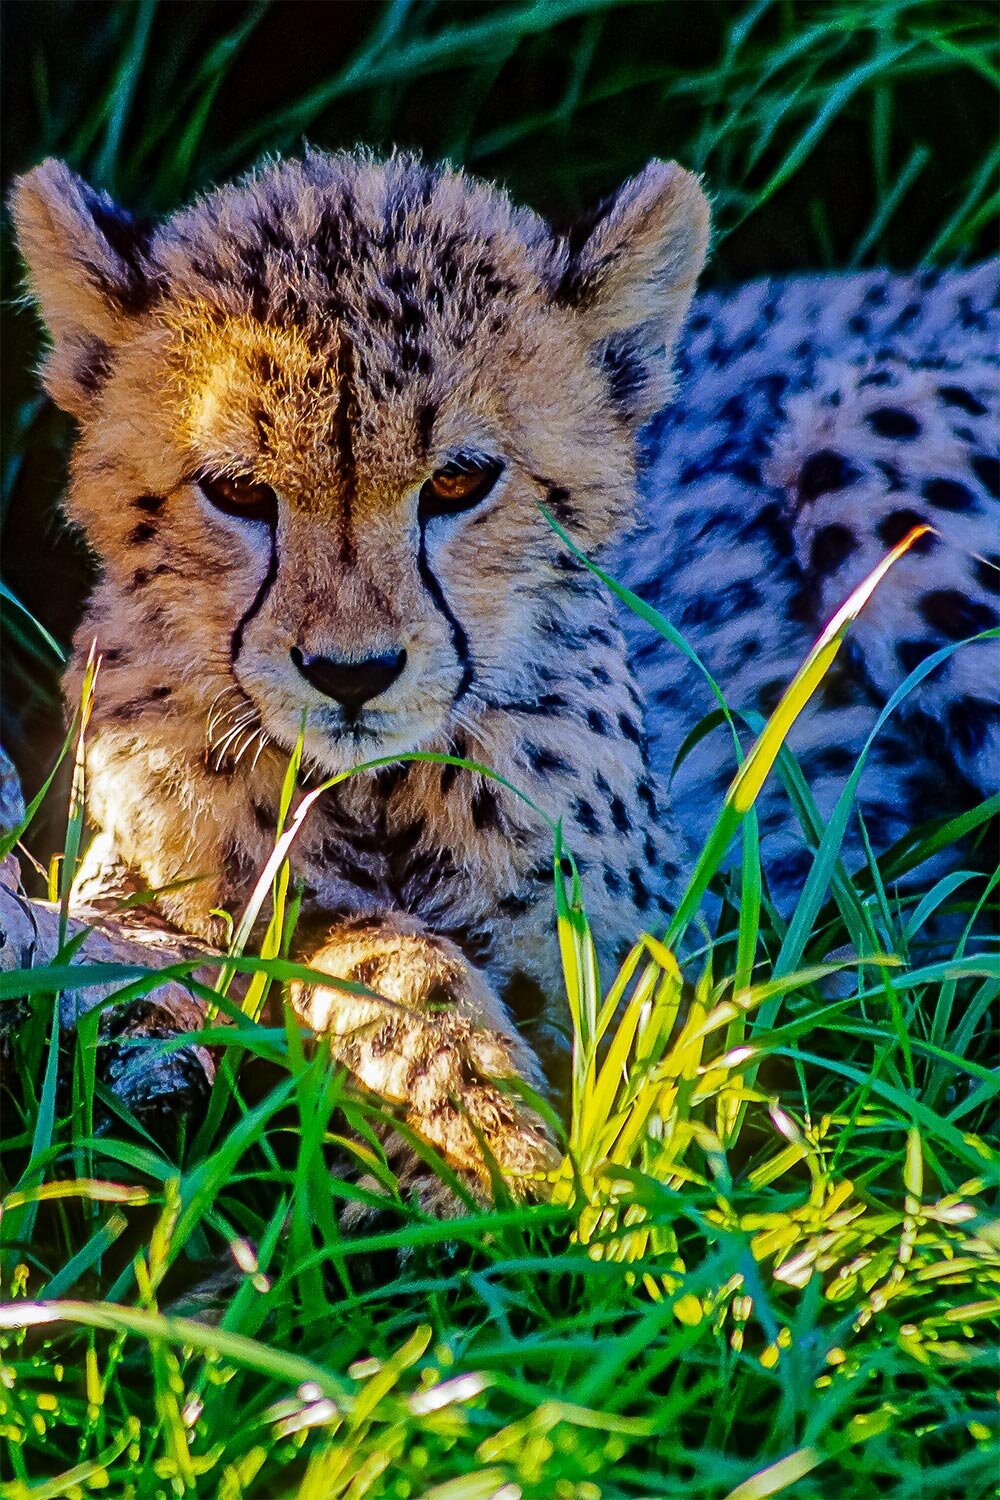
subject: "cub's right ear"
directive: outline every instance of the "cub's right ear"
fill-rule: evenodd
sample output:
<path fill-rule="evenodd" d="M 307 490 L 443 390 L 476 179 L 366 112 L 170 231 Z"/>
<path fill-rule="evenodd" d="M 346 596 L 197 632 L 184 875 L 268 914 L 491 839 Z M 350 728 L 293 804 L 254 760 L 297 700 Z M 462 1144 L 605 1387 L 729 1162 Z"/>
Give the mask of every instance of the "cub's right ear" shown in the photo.
<path fill-rule="evenodd" d="M 127 336 L 135 317 L 147 306 L 156 291 L 157 275 L 149 259 L 150 225 L 138 221 L 117 206 L 109 196 L 90 187 L 63 163 L 50 158 L 15 182 L 10 204 L 18 245 L 27 267 L 29 286 L 53 340 L 43 371 L 46 388 L 58 404 L 77 416 L 85 414 L 110 369 L 113 346 Z"/>

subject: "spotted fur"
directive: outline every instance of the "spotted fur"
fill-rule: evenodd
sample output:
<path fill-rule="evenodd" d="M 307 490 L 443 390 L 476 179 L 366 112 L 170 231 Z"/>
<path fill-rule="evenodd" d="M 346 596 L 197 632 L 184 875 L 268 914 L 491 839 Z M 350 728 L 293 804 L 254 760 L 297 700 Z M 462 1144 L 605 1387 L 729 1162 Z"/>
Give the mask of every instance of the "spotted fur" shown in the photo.
<path fill-rule="evenodd" d="M 698 298 L 680 358 L 681 399 L 656 418 L 642 437 L 648 460 L 642 483 L 653 525 L 623 552 L 624 577 L 688 636 L 737 709 L 766 715 L 827 619 L 889 549 L 920 523 L 934 527 L 888 575 L 853 628 L 837 666 L 790 738 L 822 815 L 828 817 L 882 709 L 908 673 L 939 649 L 1000 625 L 1000 507 L 997 503 L 998 365 L 998 262 L 967 270 L 900 275 L 878 272 L 765 281 Z M 1000 760 L 1000 662 L 995 641 L 957 651 L 906 698 L 874 741 L 859 792 L 866 828 L 877 852 L 931 818 L 963 812 L 996 790 Z M 631 617 L 626 623 L 633 661 L 647 700 L 654 763 L 665 773 L 672 767 L 691 726 L 717 706 L 703 677 Z M 698 848 L 737 762 L 726 729 L 708 736 L 679 766 L 671 786 L 672 805 L 684 809 L 685 832 Z M 758 804 L 771 892 L 787 912 L 811 862 L 779 779 L 773 778 Z M 845 858 L 859 868 L 866 858 L 857 820 L 849 827 Z"/>
<path fill-rule="evenodd" d="M 653 163 L 568 240 L 492 187 L 410 158 L 307 154 L 211 194 L 156 228 L 138 224 L 54 161 L 20 181 L 13 209 L 34 292 L 53 339 L 44 374 L 49 391 L 81 423 L 66 506 L 103 564 L 67 684 L 71 702 L 93 637 L 105 658 L 87 750 L 90 809 L 115 862 L 138 873 L 179 927 L 216 938 L 218 907 L 240 908 L 272 846 L 283 770 L 301 724 L 313 779 L 420 749 L 488 765 L 525 795 L 453 763 L 401 762 L 345 780 L 321 796 L 292 853 L 317 938 L 305 953 L 325 973 L 366 983 L 389 1007 L 320 986 L 300 992 L 297 1003 L 362 1080 L 409 1107 L 411 1123 L 472 1172 L 478 1131 L 513 1174 L 548 1160 L 540 1123 L 492 1081 L 507 1070 L 540 1084 L 537 1056 L 556 1072 L 566 1041 L 552 909 L 552 820 L 562 818 L 607 969 L 640 929 L 663 925 L 688 851 L 699 840 L 733 767 L 723 736 L 707 736 L 667 785 L 684 734 L 712 704 L 684 660 L 627 619 L 548 527 L 544 505 L 589 553 L 600 553 L 681 626 L 738 707 L 766 712 L 826 616 L 916 516 L 941 532 L 901 565 L 856 630 L 854 651 L 796 741 L 825 811 L 878 709 L 922 652 L 996 622 L 995 451 L 995 338 L 987 317 L 994 276 L 988 268 L 944 278 L 803 278 L 701 297 L 688 329 L 675 405 L 671 358 L 705 253 L 709 213 L 698 182 L 676 166 Z M 876 842 L 984 780 L 994 728 L 983 665 L 969 653 L 927 682 L 874 761 L 866 810 Z M 353 719 L 304 679 L 294 652 L 355 661 L 406 652 L 400 677 Z M 420 496 L 434 470 L 491 461 L 504 471 L 483 504 L 456 517 L 427 517 Z M 803 850 L 777 792 L 761 808 L 775 894 L 785 904 L 801 880 Z M 249 474 L 277 497 L 271 523 L 225 515 L 206 499 L 206 478 Z M 637 488 L 650 520 L 635 531 Z"/>

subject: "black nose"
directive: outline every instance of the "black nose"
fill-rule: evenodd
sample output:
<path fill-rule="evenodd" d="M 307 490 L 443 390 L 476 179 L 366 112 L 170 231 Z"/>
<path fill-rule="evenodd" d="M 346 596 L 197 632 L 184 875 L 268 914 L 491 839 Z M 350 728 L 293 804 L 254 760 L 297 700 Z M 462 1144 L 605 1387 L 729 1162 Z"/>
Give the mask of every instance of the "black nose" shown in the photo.
<path fill-rule="evenodd" d="M 406 651 L 388 652 L 359 661 L 347 661 L 302 652 L 298 647 L 293 647 L 290 654 L 294 664 L 311 685 L 327 696 L 337 701 L 350 713 L 356 713 L 365 703 L 386 691 L 402 672 L 406 662 Z"/>

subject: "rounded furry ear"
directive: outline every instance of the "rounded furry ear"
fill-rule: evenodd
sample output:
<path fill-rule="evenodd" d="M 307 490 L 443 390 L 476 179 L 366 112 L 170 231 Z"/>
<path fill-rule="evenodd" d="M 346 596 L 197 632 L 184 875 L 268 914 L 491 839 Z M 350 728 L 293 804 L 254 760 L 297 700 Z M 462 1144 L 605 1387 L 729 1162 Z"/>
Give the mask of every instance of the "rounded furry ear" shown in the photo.
<path fill-rule="evenodd" d="M 665 404 L 672 393 L 671 356 L 707 253 L 710 215 L 708 202 L 696 176 L 677 165 L 654 160 L 567 238 L 553 295 L 556 301 L 575 310 L 592 350 L 592 359 L 605 369 L 613 401 L 629 419 L 639 424 Z"/>
<path fill-rule="evenodd" d="M 50 159 L 15 181 L 10 204 L 19 248 L 26 265 L 30 289 L 54 343 L 43 370 L 46 386 L 57 403 L 79 416 L 87 408 L 109 370 L 113 345 L 127 334 L 131 320 L 147 306 L 155 292 L 156 278 L 148 257 L 151 228 L 117 206 L 109 196 L 90 187 L 61 161 Z"/>

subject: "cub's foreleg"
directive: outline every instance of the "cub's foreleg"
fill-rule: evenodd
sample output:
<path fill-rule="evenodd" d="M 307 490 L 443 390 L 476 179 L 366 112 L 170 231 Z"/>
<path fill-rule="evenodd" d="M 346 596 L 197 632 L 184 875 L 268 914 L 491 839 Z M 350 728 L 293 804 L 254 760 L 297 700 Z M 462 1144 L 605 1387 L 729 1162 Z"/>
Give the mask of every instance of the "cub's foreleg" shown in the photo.
<path fill-rule="evenodd" d="M 397 1109 L 407 1125 L 445 1157 L 480 1198 L 489 1193 L 492 1157 L 512 1192 L 526 1197 L 544 1190 L 543 1176 L 556 1161 L 552 1144 L 543 1121 L 504 1080 L 521 1079 L 537 1090 L 543 1087 L 541 1068 L 488 983 L 451 941 L 426 931 L 415 919 L 402 915 L 360 920 L 335 928 L 308 958 L 310 966 L 341 979 L 364 984 L 377 998 L 353 993 L 334 985 L 295 984 L 292 999 L 298 1014 L 318 1033 L 327 1037 L 333 1053 L 359 1082 Z"/>

